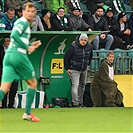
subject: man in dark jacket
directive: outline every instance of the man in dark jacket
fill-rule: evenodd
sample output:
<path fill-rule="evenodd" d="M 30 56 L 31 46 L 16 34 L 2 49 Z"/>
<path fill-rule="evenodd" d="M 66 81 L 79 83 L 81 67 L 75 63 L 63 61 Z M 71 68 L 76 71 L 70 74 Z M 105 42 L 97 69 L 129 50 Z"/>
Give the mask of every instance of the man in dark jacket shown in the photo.
<path fill-rule="evenodd" d="M 102 63 L 100 66 L 98 71 L 91 83 L 90 90 L 91 97 L 94 105 L 94 107 L 101 107 L 103 106 L 110 107 L 123 106 L 123 97 L 122 93 L 118 90 L 117 85 L 117 84 L 114 80 L 114 69 L 113 65 L 114 57 L 114 53 L 110 51 L 107 55 L 107 61 Z"/>
<path fill-rule="evenodd" d="M 13 82 L 13 83 L 10 90 L 9 95 L 9 103 L 7 106 L 7 97 L 8 93 L 7 93 L 2 101 L 2 108 L 8 108 L 6 107 L 11 108 L 13 108 L 15 98 L 16 92 L 17 94 L 18 82 Z M 8 36 L 4 38 L 4 45 L 2 46 L 0 46 L 0 80 L 1 82 L 2 73 L 3 69 L 2 71 L 3 67 L 3 59 L 6 51 L 10 42 L 10 38 Z"/>
<path fill-rule="evenodd" d="M 117 32 L 120 30 L 118 25 L 117 22 L 117 21 L 114 17 L 114 12 L 112 8 L 108 8 L 104 16 L 108 24 L 109 32 L 110 30 L 109 34 L 111 34 L 113 36 L 114 40 L 110 49 L 113 50 L 116 48 L 122 48 L 122 44 L 123 46 L 122 41 L 122 40 L 119 36 L 118 38 Z"/>
<path fill-rule="evenodd" d="M 92 31 L 90 27 L 83 19 L 80 15 L 81 15 L 80 10 L 79 8 L 73 8 L 72 12 L 68 17 L 68 18 L 70 25 L 71 26 L 73 31 Z"/>
<path fill-rule="evenodd" d="M 92 15 L 88 20 L 88 24 L 89 24 L 91 29 L 94 31 L 108 31 L 106 32 L 104 32 L 98 36 L 96 36 L 92 42 L 94 50 L 98 50 L 99 49 L 99 45 L 102 44 L 101 48 L 102 47 L 103 48 L 105 47 L 105 49 L 109 50 L 112 44 L 113 40 L 113 36 L 107 33 L 108 32 L 109 28 L 108 30 L 108 25 L 106 20 L 103 16 L 104 11 L 103 7 L 98 7 L 95 12 L 96 13 Z M 104 44 L 105 46 L 103 46 Z"/>
<path fill-rule="evenodd" d="M 87 34 L 83 33 L 81 35 L 77 37 L 75 41 L 71 44 L 69 48 L 65 54 L 64 59 L 64 64 L 66 71 L 70 77 L 70 78 L 72 85 L 72 102 L 74 107 L 78 107 L 83 106 L 83 96 L 86 82 L 87 74 L 87 66 L 90 65 L 93 56 L 93 52 L 91 44 L 88 42 L 88 38 Z"/>

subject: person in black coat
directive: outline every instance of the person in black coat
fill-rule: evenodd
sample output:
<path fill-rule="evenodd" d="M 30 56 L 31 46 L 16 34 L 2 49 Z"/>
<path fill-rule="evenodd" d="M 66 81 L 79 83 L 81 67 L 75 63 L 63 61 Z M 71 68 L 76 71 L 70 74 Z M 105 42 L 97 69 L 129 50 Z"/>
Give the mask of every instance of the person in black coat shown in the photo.
<path fill-rule="evenodd" d="M 108 24 L 108 28 L 110 32 L 108 32 L 112 35 L 113 35 L 114 40 L 110 49 L 113 50 L 116 48 L 122 48 L 123 42 L 122 44 L 122 40 L 119 36 L 118 38 L 117 32 L 120 30 L 118 25 L 117 22 L 117 21 L 114 17 L 114 10 L 113 12 L 112 8 L 108 8 L 104 16 Z"/>
<path fill-rule="evenodd" d="M 7 93 L 2 101 L 2 108 L 8 108 L 6 107 L 11 108 L 13 108 L 15 98 L 16 92 L 17 94 L 18 82 L 13 82 L 13 83 L 10 90 L 9 95 L 9 103 L 7 107 L 7 99 L 8 93 Z M 10 38 L 8 36 L 4 38 L 4 45 L 2 46 L 0 46 L 0 80 L 1 82 L 3 67 L 3 59 L 6 51 L 10 42 Z"/>
<path fill-rule="evenodd" d="M 72 86 L 72 101 L 73 107 L 83 107 L 83 96 L 85 88 L 86 81 L 87 77 L 87 66 L 90 65 L 91 61 L 93 57 L 93 53 L 92 46 L 88 41 L 88 37 L 86 33 L 83 33 L 79 36 L 77 36 L 76 40 L 72 43 L 66 52 L 64 58 L 64 66 L 66 70 L 66 71 L 70 77 L 70 79 Z"/>

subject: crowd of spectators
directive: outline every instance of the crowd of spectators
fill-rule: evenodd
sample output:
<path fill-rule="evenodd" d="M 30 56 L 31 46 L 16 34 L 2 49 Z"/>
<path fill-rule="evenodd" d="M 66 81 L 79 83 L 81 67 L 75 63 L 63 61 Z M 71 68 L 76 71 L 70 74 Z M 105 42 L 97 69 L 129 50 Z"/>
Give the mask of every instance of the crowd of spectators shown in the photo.
<path fill-rule="evenodd" d="M 101 34 L 92 40 L 91 44 L 92 44 L 94 50 L 97 50 L 101 48 L 110 49 L 112 50 L 116 48 L 126 49 L 132 49 L 133 47 L 133 13 L 130 13 L 130 15 L 128 18 L 126 12 L 125 4 L 131 7 L 131 3 L 133 3 L 129 0 L 64 0 L 59 0 L 61 1 L 55 0 L 51 1 L 51 3 L 47 0 L 43 0 L 39 3 L 42 4 L 46 7 L 41 10 L 41 16 L 37 15 L 38 10 L 36 9 L 35 13 L 35 17 L 31 23 L 30 27 L 32 31 L 90 31 L 88 32 L 95 31 L 103 31 Z M 34 0 L 0 0 L 0 30 L 12 30 L 13 27 L 16 20 L 22 16 L 22 7 L 23 3 L 29 1 L 34 2 Z M 80 5 L 80 3 L 84 4 L 87 8 L 89 12 L 84 12 Z"/>

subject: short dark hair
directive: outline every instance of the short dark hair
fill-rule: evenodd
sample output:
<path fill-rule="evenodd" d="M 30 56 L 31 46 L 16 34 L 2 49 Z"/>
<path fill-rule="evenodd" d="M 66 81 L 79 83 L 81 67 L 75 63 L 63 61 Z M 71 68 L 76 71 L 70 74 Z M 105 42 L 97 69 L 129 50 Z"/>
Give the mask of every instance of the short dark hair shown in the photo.
<path fill-rule="evenodd" d="M 58 9 L 58 13 L 60 9 L 66 10 L 62 7 L 59 7 Z"/>
<path fill-rule="evenodd" d="M 6 38 L 10 38 L 10 36 L 5 36 L 4 39 Z"/>
<path fill-rule="evenodd" d="M 6 11 L 8 12 L 9 11 L 15 12 L 16 11 L 12 8 L 10 8 Z"/>
<path fill-rule="evenodd" d="M 101 9 L 105 12 L 105 10 L 102 6 L 98 6 L 95 11 L 98 11 L 96 10 Z"/>

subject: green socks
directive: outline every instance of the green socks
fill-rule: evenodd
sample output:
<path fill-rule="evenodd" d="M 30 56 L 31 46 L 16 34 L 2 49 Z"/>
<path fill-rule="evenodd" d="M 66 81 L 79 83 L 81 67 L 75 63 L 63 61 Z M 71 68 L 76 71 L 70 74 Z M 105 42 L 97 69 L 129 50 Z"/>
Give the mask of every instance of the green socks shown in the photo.
<path fill-rule="evenodd" d="M 4 91 L 2 90 L 0 90 L 0 101 L 2 101 L 5 95 Z"/>
<path fill-rule="evenodd" d="M 36 90 L 29 88 L 28 88 L 26 96 L 26 113 L 29 115 L 31 112 L 31 106 L 33 102 L 35 93 L 36 93 Z"/>

